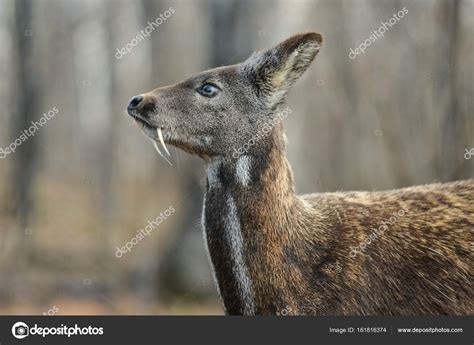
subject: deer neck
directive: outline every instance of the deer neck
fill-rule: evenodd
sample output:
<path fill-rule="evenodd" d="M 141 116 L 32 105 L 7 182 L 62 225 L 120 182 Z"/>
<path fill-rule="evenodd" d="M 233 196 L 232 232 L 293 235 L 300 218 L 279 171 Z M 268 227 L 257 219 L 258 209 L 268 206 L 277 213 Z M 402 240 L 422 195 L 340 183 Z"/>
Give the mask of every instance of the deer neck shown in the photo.
<path fill-rule="evenodd" d="M 269 280 L 260 278 L 273 276 L 282 267 L 275 258 L 282 255 L 284 239 L 288 239 L 294 226 L 293 219 L 297 213 L 301 215 L 301 202 L 295 194 L 291 169 L 285 155 L 283 135 L 273 140 L 262 144 L 259 150 L 244 154 L 237 158 L 231 157 L 217 157 L 208 161 L 207 170 L 208 181 L 203 210 L 203 225 L 209 253 L 221 297 L 228 313 L 235 314 L 258 314 L 262 298 L 273 298 L 268 291 L 274 288 Z M 265 296 L 259 291 L 266 291 Z"/>

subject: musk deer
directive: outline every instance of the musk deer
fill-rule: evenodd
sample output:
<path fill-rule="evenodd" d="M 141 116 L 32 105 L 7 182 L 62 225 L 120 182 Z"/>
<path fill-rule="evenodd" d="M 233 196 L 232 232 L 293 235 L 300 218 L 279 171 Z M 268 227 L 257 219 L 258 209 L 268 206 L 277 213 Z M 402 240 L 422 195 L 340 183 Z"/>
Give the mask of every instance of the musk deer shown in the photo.
<path fill-rule="evenodd" d="M 315 32 L 296 35 L 266 51 L 255 53 L 243 63 L 204 71 L 176 85 L 159 88 L 132 98 L 127 110 L 162 155 L 159 143 L 167 154 L 166 143 L 203 158 L 207 167 L 207 186 L 204 198 L 202 220 L 208 250 L 219 292 L 227 314 L 276 314 L 290 309 L 292 314 L 349 315 L 373 315 L 472 314 L 474 310 L 472 275 L 473 263 L 472 249 L 474 226 L 474 180 L 420 186 L 382 192 L 342 192 L 296 195 L 291 168 L 285 155 L 286 139 L 281 121 L 291 110 L 282 105 L 288 90 L 310 65 L 321 47 L 323 37 Z"/>

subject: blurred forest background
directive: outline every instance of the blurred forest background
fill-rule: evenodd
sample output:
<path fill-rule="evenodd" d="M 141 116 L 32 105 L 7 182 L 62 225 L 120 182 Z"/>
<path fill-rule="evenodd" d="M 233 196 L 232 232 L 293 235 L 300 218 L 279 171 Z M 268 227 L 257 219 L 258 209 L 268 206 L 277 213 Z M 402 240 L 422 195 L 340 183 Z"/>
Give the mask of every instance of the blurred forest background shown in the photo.
<path fill-rule="evenodd" d="M 12 153 L 0 160 L 0 314 L 222 314 L 203 244 L 200 221 L 205 175 L 203 162 L 173 148 L 173 166 L 166 165 L 124 111 L 131 96 L 179 81 L 203 69 L 242 61 L 254 51 L 269 47 L 300 31 L 322 32 L 325 42 L 312 67 L 294 87 L 287 101 L 293 112 L 285 121 L 289 141 L 288 154 L 294 170 L 298 192 L 387 189 L 474 177 L 474 159 L 463 158 L 467 150 L 474 147 L 474 39 L 474 0 L 381 1 L 377 0 L 252 1 L 248 0 L 207 1 L 93 0 L 2 0 L 0 6 L 0 148 L 6 148 L 27 128 L 55 106 L 59 112 Z M 117 246 L 121 246 L 171 205 L 177 211 L 121 258 L 115 256 Z M 349 59 L 349 52 L 405 6 L 409 12 L 356 59 Z M 120 59 L 115 56 L 140 30 L 172 6 L 176 12 Z"/>

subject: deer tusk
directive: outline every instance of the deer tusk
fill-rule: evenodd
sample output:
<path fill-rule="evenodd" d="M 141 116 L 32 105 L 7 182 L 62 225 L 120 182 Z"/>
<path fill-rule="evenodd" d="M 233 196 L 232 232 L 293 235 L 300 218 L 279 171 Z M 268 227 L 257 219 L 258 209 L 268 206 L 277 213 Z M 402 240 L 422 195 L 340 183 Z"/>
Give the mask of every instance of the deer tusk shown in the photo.
<path fill-rule="evenodd" d="M 164 142 L 163 136 L 162 133 L 162 129 L 158 127 L 157 129 L 157 133 L 161 144 L 165 151 L 168 155 L 169 157 L 170 155 L 170 154 Z"/>
<path fill-rule="evenodd" d="M 164 156 L 160 150 L 156 141 L 155 140 L 151 140 L 155 149 L 160 155 L 160 156 L 164 158 L 169 165 L 172 166 L 172 163 L 168 160 L 166 156 Z"/>

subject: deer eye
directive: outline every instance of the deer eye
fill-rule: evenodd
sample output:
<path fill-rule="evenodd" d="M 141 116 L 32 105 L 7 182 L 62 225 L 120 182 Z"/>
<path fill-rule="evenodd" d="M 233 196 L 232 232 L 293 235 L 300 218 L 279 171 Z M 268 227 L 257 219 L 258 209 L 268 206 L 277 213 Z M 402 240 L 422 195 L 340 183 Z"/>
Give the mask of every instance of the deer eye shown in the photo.
<path fill-rule="evenodd" d="M 216 96 L 219 92 L 220 90 L 216 85 L 209 83 L 205 83 L 196 90 L 199 94 L 205 97 L 211 98 Z"/>

